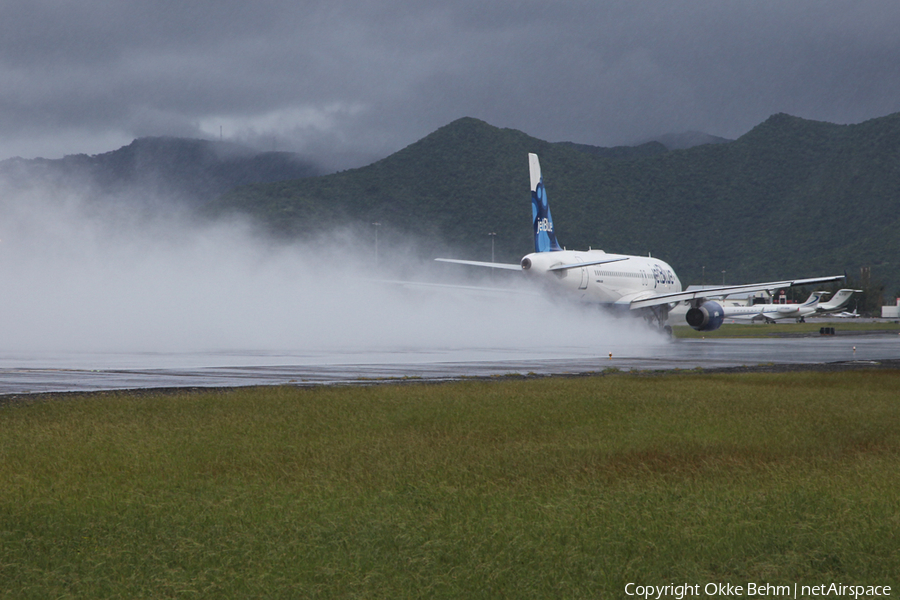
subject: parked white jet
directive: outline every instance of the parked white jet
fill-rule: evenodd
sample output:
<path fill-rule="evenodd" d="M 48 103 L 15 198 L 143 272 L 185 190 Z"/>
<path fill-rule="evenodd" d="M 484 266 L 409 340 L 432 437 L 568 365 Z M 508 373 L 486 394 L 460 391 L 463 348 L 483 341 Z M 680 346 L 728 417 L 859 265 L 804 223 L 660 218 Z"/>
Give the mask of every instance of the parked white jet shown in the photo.
<path fill-rule="evenodd" d="M 682 291 L 682 285 L 671 266 L 661 260 L 650 257 L 610 254 L 601 250 L 573 251 L 563 249 L 557 242 L 537 155 L 529 153 L 529 159 L 535 251 L 522 258 L 519 264 L 511 264 L 438 258 L 439 261 L 484 267 L 523 271 L 526 275 L 545 282 L 549 289 L 573 298 L 634 312 L 667 328 L 668 311 L 680 302 L 689 302 L 691 307 L 686 314 L 687 323 L 699 331 L 710 331 L 719 328 L 725 319 L 723 306 L 708 298 L 723 297 L 731 294 L 773 290 L 800 285 L 806 285 L 839 280 L 844 276 L 823 277 L 733 286 L 724 286 L 691 291 Z"/>
<path fill-rule="evenodd" d="M 773 323 L 778 320 L 792 318 L 798 322 L 805 322 L 806 317 L 821 316 L 840 311 L 847 303 L 855 292 L 859 292 L 862 290 L 840 289 L 829 302 L 822 302 L 823 297 L 827 296 L 828 292 L 821 291 L 813 292 L 803 304 L 774 304 L 770 303 L 750 305 L 729 305 L 721 302 L 725 318 L 729 319 L 766 321 L 768 323 Z"/>
<path fill-rule="evenodd" d="M 771 324 L 780 319 L 794 318 L 799 322 L 804 322 L 806 317 L 816 314 L 821 298 L 829 293 L 826 291 L 813 292 L 803 304 L 757 304 L 749 306 L 735 306 L 723 305 L 724 317 L 729 319 L 766 321 Z"/>
<path fill-rule="evenodd" d="M 862 290 L 845 289 L 841 289 L 827 302 L 818 304 L 816 311 L 816 315 L 820 315 L 838 312 L 845 307 L 854 293 L 862 293 Z"/>

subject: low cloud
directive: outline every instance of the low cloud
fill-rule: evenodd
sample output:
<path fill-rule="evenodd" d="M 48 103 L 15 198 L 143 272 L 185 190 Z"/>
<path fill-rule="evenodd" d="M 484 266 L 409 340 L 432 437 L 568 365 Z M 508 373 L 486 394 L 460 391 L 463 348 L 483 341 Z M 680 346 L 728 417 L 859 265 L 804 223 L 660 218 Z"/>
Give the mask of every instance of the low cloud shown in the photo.
<path fill-rule="evenodd" d="M 254 136 L 283 150 L 323 152 L 343 168 L 388 155 L 462 116 L 470 116 L 551 141 L 570 141 L 605 146 L 637 142 L 657 135 L 695 130 L 734 139 L 779 111 L 809 119 L 851 123 L 900 111 L 899 44 L 900 15 L 895 0 L 743 3 L 702 1 L 661 3 L 610 2 L 417 2 L 414 6 L 377 1 L 239 3 L 228 0 L 217 3 L 171 3 L 162 11 L 156 3 L 83 3 L 11 2 L 0 19 L 0 159 L 111 151 L 141 135 L 194 135 Z"/>
<path fill-rule="evenodd" d="M 111 205 L 92 203 L 85 194 L 36 191 L 6 191 L 0 204 L 0 275 L 5 285 L 0 300 L 4 353 L 163 352 L 324 352 L 354 354 L 364 352 L 417 351 L 422 357 L 445 350 L 514 351 L 551 358 L 565 357 L 568 348 L 596 348 L 600 355 L 627 344 L 661 344 L 661 338 L 636 319 L 616 319 L 596 309 L 557 304 L 528 287 L 495 293 L 436 286 L 398 283 L 413 280 L 445 284 L 447 270 L 436 271 L 432 262 L 411 259 L 410 243 L 397 244 L 381 239 L 377 265 L 368 232 L 335 231 L 315 240 L 288 244 L 269 241 L 245 221 L 196 224 L 184 216 L 140 214 Z M 489 278 L 455 283 L 492 285 Z"/>

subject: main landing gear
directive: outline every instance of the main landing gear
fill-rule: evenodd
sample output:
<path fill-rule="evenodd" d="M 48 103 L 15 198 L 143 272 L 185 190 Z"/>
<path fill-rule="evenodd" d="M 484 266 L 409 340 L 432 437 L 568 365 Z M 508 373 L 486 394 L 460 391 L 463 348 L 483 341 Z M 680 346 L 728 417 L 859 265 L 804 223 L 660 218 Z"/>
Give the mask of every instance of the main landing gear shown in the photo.
<path fill-rule="evenodd" d="M 644 315 L 645 318 L 651 326 L 656 325 L 660 332 L 671 338 L 673 334 L 673 331 L 671 326 L 667 324 L 669 309 L 669 305 L 661 305 L 646 308 Z"/>

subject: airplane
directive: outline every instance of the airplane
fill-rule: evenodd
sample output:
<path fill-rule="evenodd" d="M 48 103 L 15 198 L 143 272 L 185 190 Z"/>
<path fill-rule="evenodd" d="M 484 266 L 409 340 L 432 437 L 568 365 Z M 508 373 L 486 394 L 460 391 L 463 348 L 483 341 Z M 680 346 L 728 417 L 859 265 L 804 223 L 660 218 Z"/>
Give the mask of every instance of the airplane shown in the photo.
<path fill-rule="evenodd" d="M 732 305 L 723 305 L 724 317 L 728 319 L 749 320 L 763 320 L 770 324 L 780 319 L 795 318 L 798 322 L 805 322 L 805 317 L 815 315 L 822 299 L 829 292 L 818 291 L 812 293 L 808 299 L 801 304 L 757 304 L 748 306 Z"/>
<path fill-rule="evenodd" d="M 822 291 L 813 292 L 803 304 L 757 304 L 749 306 L 735 305 L 723 305 L 725 319 L 752 320 L 763 320 L 770 324 L 780 319 L 794 318 L 799 323 L 805 322 L 806 317 L 821 316 L 840 311 L 849 300 L 855 292 L 861 292 L 861 290 L 841 289 L 827 302 L 822 302 L 823 297 L 830 293 Z"/>
<path fill-rule="evenodd" d="M 816 315 L 820 315 L 838 312 L 847 304 L 854 293 L 862 293 L 862 290 L 844 289 L 840 289 L 828 302 L 818 304 L 816 311 Z M 854 316 L 858 316 L 856 313 Z"/>
<path fill-rule="evenodd" d="M 768 291 L 795 286 L 816 284 L 844 279 L 844 275 L 731 286 L 722 286 L 685 291 L 673 268 L 664 261 L 652 257 L 612 254 L 590 248 L 586 251 L 568 250 L 558 245 L 537 154 L 528 153 L 535 252 L 525 255 L 518 264 L 500 263 L 443 258 L 434 259 L 441 262 L 524 272 L 529 278 L 543 282 L 551 292 L 642 316 L 649 322 L 656 321 L 660 329 L 672 332 L 667 323 L 669 310 L 679 303 L 686 302 L 690 305 L 686 318 L 689 325 L 697 331 L 711 331 L 719 328 L 725 320 L 723 306 L 711 298 L 724 297 L 732 294 Z"/>

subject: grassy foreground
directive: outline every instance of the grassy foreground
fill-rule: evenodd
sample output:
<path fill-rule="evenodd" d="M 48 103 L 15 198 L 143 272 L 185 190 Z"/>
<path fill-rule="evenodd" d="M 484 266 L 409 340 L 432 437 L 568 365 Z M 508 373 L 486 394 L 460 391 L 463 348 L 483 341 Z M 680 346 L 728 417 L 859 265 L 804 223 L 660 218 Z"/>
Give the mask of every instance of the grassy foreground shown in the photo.
<path fill-rule="evenodd" d="M 101 598 L 499 597 L 624 598 L 624 585 L 702 584 L 709 582 L 830 583 L 900 586 L 900 371 L 723 375 L 618 376 L 313 389 L 273 388 L 167 395 L 101 395 L 0 406 L 0 598 Z"/>

